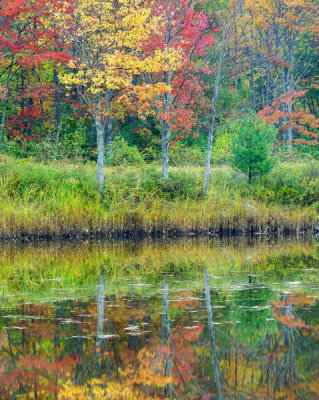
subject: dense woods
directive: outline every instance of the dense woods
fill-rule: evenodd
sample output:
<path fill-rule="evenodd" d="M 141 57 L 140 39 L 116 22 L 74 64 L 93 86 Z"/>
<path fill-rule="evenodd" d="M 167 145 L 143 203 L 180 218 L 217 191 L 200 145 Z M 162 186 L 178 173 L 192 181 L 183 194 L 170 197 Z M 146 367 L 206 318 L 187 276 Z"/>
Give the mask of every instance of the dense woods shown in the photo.
<path fill-rule="evenodd" d="M 314 229 L 319 201 L 318 130 L 319 125 L 318 40 L 318 4 L 316 0 L 257 0 L 198 1 L 194 0 L 102 0 L 2 0 L 0 7 L 0 106 L 1 118 L 0 137 L 2 201 L 3 208 L 1 236 L 45 234 L 46 228 L 49 235 L 135 230 L 144 232 L 187 231 L 204 232 L 291 231 Z M 167 207 L 169 217 L 150 211 Z M 179 218 L 173 219 L 176 207 L 184 212 Z M 80 177 L 83 172 L 86 178 L 85 190 Z M 282 207 L 281 213 L 268 207 Z M 54 208 L 51 198 L 54 191 Z"/>
<path fill-rule="evenodd" d="M 110 1 L 97 1 L 52 0 L 48 1 L 2 0 L 0 8 L 1 34 L 0 38 L 1 134 L 1 151 L 19 157 L 32 156 L 42 159 L 97 159 L 100 188 L 104 186 L 103 161 L 121 163 L 118 152 L 138 151 L 147 162 L 161 159 L 163 178 L 168 179 L 169 160 L 181 146 L 186 152 L 200 158 L 202 165 L 206 156 L 205 189 L 207 189 L 213 145 L 217 137 L 225 137 L 223 145 L 227 150 L 229 136 L 237 134 L 233 122 L 251 112 L 257 114 L 268 124 L 274 124 L 277 130 L 275 150 L 307 153 L 317 158 L 318 120 L 318 3 L 314 0 L 274 0 L 270 1 L 230 0 L 223 2 L 214 2 L 190 0 L 164 0 L 160 2 L 132 0 Z"/>

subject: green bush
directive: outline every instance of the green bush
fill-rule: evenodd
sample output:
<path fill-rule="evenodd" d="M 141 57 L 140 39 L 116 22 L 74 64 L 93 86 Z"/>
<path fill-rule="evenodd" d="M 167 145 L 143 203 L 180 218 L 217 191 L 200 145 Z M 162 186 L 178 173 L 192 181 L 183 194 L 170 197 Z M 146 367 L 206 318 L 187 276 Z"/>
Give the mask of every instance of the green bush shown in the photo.
<path fill-rule="evenodd" d="M 203 166 L 205 163 L 205 153 L 196 146 L 192 147 L 187 147 L 183 142 L 177 142 L 179 143 L 174 143 L 174 145 L 170 147 L 169 162 L 171 166 L 183 166 L 187 165 L 198 166 Z"/>
<path fill-rule="evenodd" d="M 211 162 L 214 165 L 219 165 L 230 164 L 231 160 L 231 152 L 230 148 L 232 136 L 236 133 L 233 129 L 227 129 L 216 137 L 213 147 L 212 153 Z"/>
<path fill-rule="evenodd" d="M 78 128 L 75 130 L 60 137 L 59 143 L 56 143 L 56 139 L 52 137 L 47 137 L 40 140 L 21 141 L 19 137 L 12 140 L 5 140 L 0 147 L 0 152 L 16 158 L 32 158 L 37 161 L 45 161 L 67 159 L 71 161 L 76 161 L 85 157 L 87 153 L 87 148 L 86 148 L 83 124 L 79 123 Z"/>
<path fill-rule="evenodd" d="M 195 175 L 189 172 L 177 171 L 179 172 L 170 172 L 168 181 L 163 180 L 161 172 L 155 168 L 149 167 L 141 171 L 140 180 L 140 186 L 143 191 L 154 194 L 160 197 L 168 200 L 181 199 L 195 199 L 201 196 L 202 192 L 202 180 Z"/>
<path fill-rule="evenodd" d="M 120 137 L 116 137 L 113 141 L 111 145 L 111 150 L 109 154 L 107 154 L 107 159 L 106 161 L 108 165 L 113 166 L 121 165 L 130 166 L 140 166 L 145 164 L 145 160 L 142 154 L 136 146 L 129 146 L 125 139 Z"/>
<path fill-rule="evenodd" d="M 275 202 L 284 204 L 319 205 L 319 162 L 314 160 L 307 163 L 282 163 L 276 166 L 272 172 L 267 176 L 265 176 L 255 190 L 258 198 L 267 200 L 269 202 Z"/>

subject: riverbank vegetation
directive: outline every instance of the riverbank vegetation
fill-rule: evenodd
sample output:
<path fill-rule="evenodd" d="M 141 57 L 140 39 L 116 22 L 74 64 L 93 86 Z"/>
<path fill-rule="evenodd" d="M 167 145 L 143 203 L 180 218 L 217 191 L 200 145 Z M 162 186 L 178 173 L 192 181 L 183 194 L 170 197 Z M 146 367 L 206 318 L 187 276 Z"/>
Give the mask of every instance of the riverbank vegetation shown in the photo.
<path fill-rule="evenodd" d="M 196 234 L 267 233 L 275 232 L 280 233 L 299 232 L 313 230 L 316 223 L 319 195 L 319 173 L 318 162 L 288 164 L 284 163 L 277 166 L 270 175 L 251 185 L 247 185 L 245 175 L 228 166 L 214 167 L 211 187 L 208 193 L 204 193 L 202 187 L 203 168 L 199 167 L 172 168 L 170 180 L 166 183 L 162 181 L 160 168 L 156 166 L 109 167 L 104 170 L 108 179 L 103 199 L 98 193 L 93 164 L 81 164 L 57 163 L 44 164 L 28 160 L 19 160 L 8 157 L 1 157 L 0 178 L 0 237 L 34 237 L 102 236 L 111 237 L 187 234 Z"/>
<path fill-rule="evenodd" d="M 315 0 L 254 2 L 247 0 L 233 0 L 219 3 L 193 0 L 143 1 L 104 1 L 105 7 L 95 0 L 5 1 L 0 6 L 0 186 L 0 234 L 2 238 L 93 236 L 121 237 L 130 236 L 197 234 L 280 233 L 314 231 L 318 214 L 319 161 L 318 140 L 319 119 L 318 94 L 318 6 Z"/>

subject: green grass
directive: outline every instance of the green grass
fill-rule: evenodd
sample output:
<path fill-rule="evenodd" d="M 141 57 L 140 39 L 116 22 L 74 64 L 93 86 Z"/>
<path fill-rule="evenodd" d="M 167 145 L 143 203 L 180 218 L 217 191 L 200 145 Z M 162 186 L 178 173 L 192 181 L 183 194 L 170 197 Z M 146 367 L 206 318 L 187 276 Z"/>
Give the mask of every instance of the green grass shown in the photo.
<path fill-rule="evenodd" d="M 105 197 L 102 201 L 99 196 L 95 176 L 95 166 L 91 164 L 54 163 L 44 164 L 25 159 L 16 159 L 0 155 L 0 237 L 36 236 L 60 237 L 68 235 L 75 236 L 90 233 L 96 235 L 110 235 L 115 232 L 169 233 L 247 232 L 251 230 L 261 232 L 294 232 L 313 229 L 316 224 L 319 202 L 319 162 L 312 162 L 305 164 L 279 164 L 270 175 L 252 185 L 248 185 L 245 176 L 227 166 L 212 168 L 210 191 L 204 196 L 202 189 L 203 169 L 199 167 L 171 168 L 169 183 L 162 182 L 160 168 L 155 166 L 131 167 L 110 167 L 105 169 L 106 181 Z"/>

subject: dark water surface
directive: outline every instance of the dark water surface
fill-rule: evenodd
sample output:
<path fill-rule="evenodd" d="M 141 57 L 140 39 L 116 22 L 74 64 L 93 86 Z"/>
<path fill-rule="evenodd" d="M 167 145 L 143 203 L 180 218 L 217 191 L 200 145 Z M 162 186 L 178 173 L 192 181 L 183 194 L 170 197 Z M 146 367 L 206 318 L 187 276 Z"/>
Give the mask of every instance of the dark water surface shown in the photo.
<path fill-rule="evenodd" d="M 109 243 L 6 245 L 0 247 L 0 399 L 183 399 L 319 399 L 319 258 L 318 243 L 315 239 L 309 240 L 286 239 L 281 241 L 261 239 L 250 241 L 242 239 L 231 241 L 188 240 L 184 241 L 131 243 L 127 244 Z"/>

